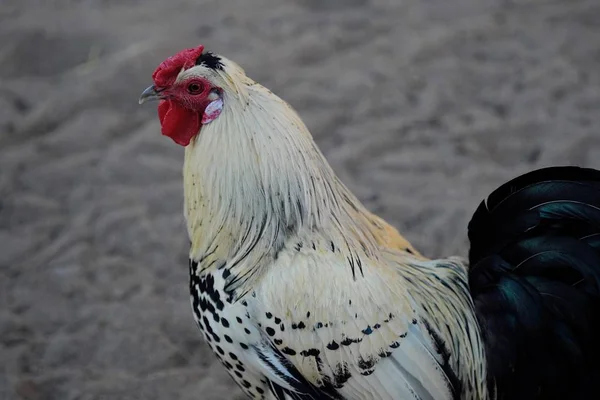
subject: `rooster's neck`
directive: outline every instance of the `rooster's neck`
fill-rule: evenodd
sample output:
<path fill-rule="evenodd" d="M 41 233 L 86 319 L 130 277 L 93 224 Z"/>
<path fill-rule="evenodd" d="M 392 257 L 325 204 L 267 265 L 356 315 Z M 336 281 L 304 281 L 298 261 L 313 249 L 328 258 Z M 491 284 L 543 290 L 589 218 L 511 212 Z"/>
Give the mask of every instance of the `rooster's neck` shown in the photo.
<path fill-rule="evenodd" d="M 377 257 L 378 231 L 386 231 L 377 218 L 368 213 L 362 205 L 339 180 L 317 147 L 306 127 L 289 105 L 259 84 L 248 85 L 244 98 L 232 96 L 224 98 L 225 107 L 219 118 L 203 127 L 199 135 L 186 149 L 184 172 L 185 198 L 185 213 L 192 246 L 191 258 L 204 260 L 208 268 L 216 268 L 227 263 L 230 268 L 251 269 L 255 272 L 272 261 L 289 240 L 310 236 L 312 240 L 334 240 L 365 252 L 369 256 Z"/>

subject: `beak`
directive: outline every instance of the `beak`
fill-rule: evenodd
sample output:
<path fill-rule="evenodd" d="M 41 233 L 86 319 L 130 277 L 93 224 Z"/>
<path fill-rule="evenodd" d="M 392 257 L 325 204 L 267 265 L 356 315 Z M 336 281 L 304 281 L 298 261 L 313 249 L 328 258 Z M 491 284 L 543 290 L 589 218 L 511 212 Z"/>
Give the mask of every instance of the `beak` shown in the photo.
<path fill-rule="evenodd" d="M 160 100 L 161 98 L 159 93 L 156 89 L 154 85 L 152 85 L 145 89 L 141 94 L 138 101 L 140 105 L 145 103 L 149 101 Z"/>

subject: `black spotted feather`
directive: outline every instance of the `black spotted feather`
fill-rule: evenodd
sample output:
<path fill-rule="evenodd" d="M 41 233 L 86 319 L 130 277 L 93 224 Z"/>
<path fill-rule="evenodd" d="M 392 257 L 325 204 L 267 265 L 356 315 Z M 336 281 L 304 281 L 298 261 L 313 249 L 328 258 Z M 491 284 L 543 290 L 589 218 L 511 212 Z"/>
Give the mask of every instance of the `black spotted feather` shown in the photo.
<path fill-rule="evenodd" d="M 554 167 L 531 172 L 502 185 L 480 205 L 469 224 L 470 254 L 470 286 L 484 337 L 488 362 L 488 383 L 501 400 L 536 400 L 572 399 L 579 400 L 596 398 L 600 383 L 600 171 L 571 167 Z"/>

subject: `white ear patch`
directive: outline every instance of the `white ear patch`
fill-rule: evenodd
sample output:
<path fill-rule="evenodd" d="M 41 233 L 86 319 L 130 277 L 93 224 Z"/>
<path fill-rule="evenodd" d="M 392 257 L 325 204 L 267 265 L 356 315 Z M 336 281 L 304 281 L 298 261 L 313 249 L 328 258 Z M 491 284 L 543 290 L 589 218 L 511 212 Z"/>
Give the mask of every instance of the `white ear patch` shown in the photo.
<path fill-rule="evenodd" d="M 209 103 L 204 112 L 201 123 L 204 125 L 209 123 L 216 119 L 220 114 L 222 110 L 223 106 L 223 99 L 219 98 Z"/>

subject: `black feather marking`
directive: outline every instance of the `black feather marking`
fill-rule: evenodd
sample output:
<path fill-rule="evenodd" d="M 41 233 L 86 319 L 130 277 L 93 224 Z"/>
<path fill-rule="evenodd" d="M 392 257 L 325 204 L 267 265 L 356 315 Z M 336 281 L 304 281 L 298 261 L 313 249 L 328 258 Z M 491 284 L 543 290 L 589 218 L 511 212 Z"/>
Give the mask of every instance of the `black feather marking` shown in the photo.
<path fill-rule="evenodd" d="M 218 245 L 216 245 L 213 250 L 212 250 L 208 252 L 198 259 L 197 263 L 198 265 L 202 265 L 206 259 L 207 258 L 212 255 L 217 251 L 218 247 Z M 199 274 L 203 272 L 212 266 L 216 260 L 212 260 L 214 261 L 212 262 L 207 265 L 203 265 L 199 272 Z"/>
<path fill-rule="evenodd" d="M 272 381 L 269 381 L 269 385 L 272 393 L 274 396 L 276 400 L 286 400 L 286 394 L 281 386 L 273 383 Z"/>
<path fill-rule="evenodd" d="M 196 275 L 197 273 L 198 262 L 190 258 L 188 261 L 189 263 L 189 269 L 190 275 Z"/>
<path fill-rule="evenodd" d="M 223 271 L 222 275 L 223 279 L 227 279 L 231 274 L 230 270 L 228 269 L 223 269 Z M 222 262 L 222 265 L 218 268 L 220 269 L 225 268 L 223 267 L 227 264 L 224 262 Z"/>
<path fill-rule="evenodd" d="M 363 339 L 361 338 L 354 339 L 346 337 L 340 342 L 341 345 L 348 346 L 354 343 L 358 343 L 362 342 Z"/>
<path fill-rule="evenodd" d="M 373 368 L 375 364 L 375 360 L 374 358 L 370 358 L 364 359 L 363 357 L 359 357 L 358 362 L 358 366 L 359 368 L 364 370 Z"/>
<path fill-rule="evenodd" d="M 352 376 L 348 368 L 348 367 L 347 363 L 338 363 L 336 366 L 334 374 L 335 387 L 337 388 L 341 388 L 351 377 Z"/>
<path fill-rule="evenodd" d="M 301 351 L 300 354 L 305 357 L 309 357 L 311 356 L 315 357 L 319 356 L 320 352 L 320 350 L 313 348 L 310 349 Z"/>
<path fill-rule="evenodd" d="M 451 367 L 449 363 L 450 353 L 444 341 L 438 333 L 425 321 L 423 322 L 436 348 L 436 352 L 442 356 L 442 362 L 440 365 L 444 373 L 450 382 L 452 394 L 452 398 L 455 400 L 459 400 L 462 392 L 462 384 L 455 372 Z"/>
<path fill-rule="evenodd" d="M 600 171 L 571 167 L 557 167 L 538 170 L 519 177 L 501 186 L 480 204 L 469 224 L 470 260 L 469 282 L 488 357 L 488 386 L 496 388 L 499 400 L 548 399 L 595 399 L 600 375 L 600 342 L 597 335 L 600 330 L 600 186 Z"/>
<path fill-rule="evenodd" d="M 220 57 L 211 52 L 208 51 L 201 54 L 196 60 L 195 65 L 202 65 L 207 67 L 211 69 L 219 70 L 223 70 L 224 66 Z"/>
<path fill-rule="evenodd" d="M 344 200 L 354 211 L 358 211 L 358 209 L 355 203 L 349 198 L 347 194 L 342 194 L 342 196 Z"/>
<path fill-rule="evenodd" d="M 379 357 L 384 358 L 391 356 L 392 352 L 384 350 L 382 350 L 378 353 Z"/>
<path fill-rule="evenodd" d="M 334 194 L 332 193 L 336 193 L 337 192 L 333 190 L 332 183 L 328 180 L 323 180 L 324 184 L 326 185 L 329 190 L 329 193 Z M 336 209 L 340 208 L 339 202 L 338 201 L 338 197 L 333 195 L 328 198 L 333 202 Z"/>
<path fill-rule="evenodd" d="M 362 263 L 361 258 L 357 256 L 356 259 L 357 265 L 359 268 L 361 275 L 362 276 L 364 277 L 364 275 L 362 267 Z"/>
<path fill-rule="evenodd" d="M 296 351 L 288 347 L 286 347 L 280 350 L 284 354 L 292 356 L 296 355 Z"/>
<path fill-rule="evenodd" d="M 296 201 L 297 212 L 300 220 L 300 226 L 304 225 L 304 211 L 303 206 L 299 198 Z M 292 229 L 292 233 L 296 233 L 294 232 L 297 227 L 297 224 L 293 224 L 295 225 L 291 227 Z"/>
<path fill-rule="evenodd" d="M 333 341 L 326 345 L 329 350 L 335 350 L 339 349 L 340 346 L 339 345 L 336 341 Z"/>
<path fill-rule="evenodd" d="M 324 380 L 322 385 L 318 387 L 307 381 L 291 362 L 276 348 L 270 345 L 267 349 L 256 347 L 254 349 L 262 362 L 276 375 L 291 387 L 293 391 L 283 387 L 274 382 L 270 381 L 271 390 L 277 399 L 285 400 L 289 399 L 306 400 L 343 400 L 331 382 Z M 280 370 L 271 360 L 273 356 L 277 359 L 278 363 L 285 368 L 285 372 Z M 270 351 L 270 355 L 265 353 Z"/>
<path fill-rule="evenodd" d="M 353 280 L 356 281 L 355 268 L 354 260 L 351 255 L 350 257 L 347 257 L 348 262 L 350 266 L 352 273 Z"/>

